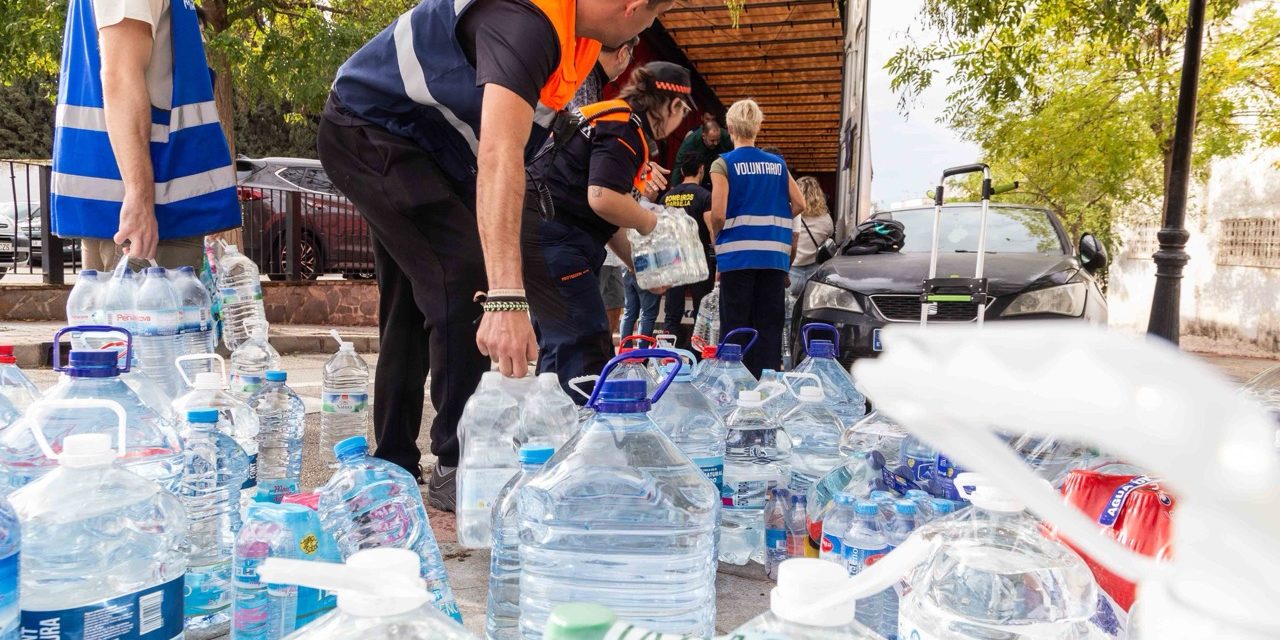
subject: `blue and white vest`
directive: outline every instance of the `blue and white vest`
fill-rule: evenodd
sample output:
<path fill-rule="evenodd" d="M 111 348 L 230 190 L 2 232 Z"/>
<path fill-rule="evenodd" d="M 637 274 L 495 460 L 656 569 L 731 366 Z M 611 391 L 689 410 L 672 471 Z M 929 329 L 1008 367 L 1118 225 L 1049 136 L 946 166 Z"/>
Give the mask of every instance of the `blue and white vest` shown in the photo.
<path fill-rule="evenodd" d="M 782 157 L 764 152 L 754 147 L 742 147 L 722 155 L 728 170 L 729 194 L 724 228 L 716 237 L 717 269 L 722 272 L 745 269 L 789 269 L 792 234 L 792 219 L 789 192 L 789 174 Z"/>
<path fill-rule="evenodd" d="M 203 235 L 239 226 L 242 222 L 235 189 L 236 175 L 214 103 L 212 84 L 192 0 L 174 0 L 171 6 L 173 63 L 172 109 L 167 111 L 152 106 L 150 150 L 155 183 L 155 211 L 161 240 Z M 97 29 L 92 0 L 71 0 L 65 29 L 54 137 L 51 214 L 53 232 L 62 237 L 110 238 L 117 232 L 124 187 L 106 130 Z"/>

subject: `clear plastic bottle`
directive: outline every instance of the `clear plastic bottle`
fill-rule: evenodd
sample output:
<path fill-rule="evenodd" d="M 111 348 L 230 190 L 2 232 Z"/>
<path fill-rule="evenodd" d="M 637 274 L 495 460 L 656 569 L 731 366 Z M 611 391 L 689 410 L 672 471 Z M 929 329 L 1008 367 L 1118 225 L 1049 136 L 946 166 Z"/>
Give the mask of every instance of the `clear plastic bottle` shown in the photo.
<path fill-rule="evenodd" d="M 561 447 L 577 432 L 579 408 L 562 388 L 555 373 L 545 372 L 535 378 L 535 388 L 530 394 L 527 402 L 521 403 L 519 425 L 514 444 L 518 447 L 529 445 L 547 446 L 555 449 Z"/>
<path fill-rule="evenodd" d="M 537 445 L 523 445 L 519 452 L 521 471 L 503 487 L 496 501 L 492 521 L 493 540 L 491 555 L 486 623 L 486 637 L 490 640 L 515 640 L 520 637 L 519 625 L 520 603 L 520 528 L 518 506 L 519 492 L 543 466 L 555 451 L 552 447 Z"/>
<path fill-rule="evenodd" d="M 841 439 L 840 450 L 846 455 L 865 454 L 877 450 L 886 460 L 895 460 L 900 454 L 902 443 L 907 434 L 905 429 L 876 409 L 851 426 L 846 427 Z"/>
<path fill-rule="evenodd" d="M 458 434 L 461 451 L 457 476 L 456 522 L 459 543 L 468 548 L 485 548 L 491 545 L 491 526 L 492 509 L 502 488 L 516 473 L 519 467 L 514 443 L 520 424 L 520 402 L 510 390 L 520 382 L 505 379 L 499 372 L 490 371 L 483 374 L 476 391 L 465 405 L 458 426 Z"/>
<path fill-rule="evenodd" d="M 256 263 L 240 253 L 236 245 L 227 245 L 219 265 L 218 273 L 223 329 L 223 343 L 233 351 L 251 336 L 249 329 L 256 323 L 266 323 L 260 275 Z"/>
<path fill-rule="evenodd" d="M 140 279 L 127 266 L 127 258 L 123 258 L 103 287 L 101 297 L 102 313 L 101 318 L 105 324 L 122 329 L 133 335 L 139 330 L 139 319 L 136 307 L 136 296 Z M 119 354 L 122 368 L 129 362 L 124 360 L 125 354 L 122 350 Z M 91 343 L 79 346 L 83 348 L 96 348 L 103 345 Z"/>
<path fill-rule="evenodd" d="M 794 362 L 792 350 L 792 340 L 791 340 L 794 309 L 796 305 L 796 297 L 791 294 L 789 289 L 784 290 L 784 320 L 782 334 L 782 366 L 783 370 L 792 370 Z"/>
<path fill-rule="evenodd" d="M 692 335 L 699 338 L 703 344 L 712 345 L 719 343 L 719 285 L 717 281 L 712 290 L 701 300 L 697 311 Z"/>
<path fill-rule="evenodd" d="M 56 461 L 50 453 L 61 449 L 65 438 L 72 434 L 99 433 L 110 435 L 120 447 L 122 431 L 125 454 L 122 467 L 154 482 L 175 495 L 180 487 L 183 463 L 183 449 L 181 440 L 173 425 L 143 404 L 118 376 L 116 352 L 98 350 L 88 351 L 72 350 L 59 382 L 31 406 L 23 417 L 0 433 L 0 475 L 5 476 L 0 484 L 6 492 L 23 486 L 56 468 Z M 40 426 L 48 438 L 47 443 L 36 437 L 33 426 Z"/>
<path fill-rule="evenodd" d="M 853 520 L 842 539 L 845 558 L 849 575 L 856 575 L 877 561 L 890 551 L 889 540 L 883 529 L 879 507 L 875 502 L 867 500 L 855 502 Z M 859 622 L 884 635 L 886 628 L 892 629 L 892 621 L 886 619 L 889 600 L 897 598 L 891 587 L 871 597 L 857 600 L 856 618 Z"/>
<path fill-rule="evenodd" d="M 343 557 L 348 560 L 359 550 L 385 547 L 407 549 L 414 552 L 419 559 L 421 575 L 434 598 L 434 607 L 461 623 L 461 618 L 416 480 L 406 471 L 397 465 L 369 456 L 365 437 L 355 436 L 334 447 L 339 466 L 327 483 L 318 489 L 320 517 L 325 530 L 334 538 Z"/>
<path fill-rule="evenodd" d="M 180 355 L 189 355 L 211 353 L 216 349 L 217 341 L 214 331 L 211 296 L 209 292 L 196 276 L 193 268 L 186 266 L 169 272 L 173 282 L 173 286 L 180 305 L 178 338 Z M 185 375 L 192 376 L 200 372 L 210 370 L 208 361 L 193 361 L 185 366 Z"/>
<path fill-rule="evenodd" d="M 787 511 L 787 558 L 802 558 L 807 556 L 808 536 L 806 518 L 806 496 L 802 494 L 793 494 L 789 497 L 790 505 Z"/>
<path fill-rule="evenodd" d="M 822 537 L 820 553 L 820 559 L 836 563 L 847 570 L 847 564 L 845 559 L 843 538 L 853 519 L 853 510 L 856 499 L 854 495 L 846 492 L 840 492 L 835 496 L 834 507 L 821 522 L 822 528 Z"/>
<path fill-rule="evenodd" d="M 788 556 L 788 492 L 784 488 L 776 487 L 769 490 L 769 496 L 765 510 L 765 537 L 766 575 L 771 579 L 776 580 L 778 576 L 778 567 Z"/>
<path fill-rule="evenodd" d="M 359 551 L 348 558 L 345 565 L 321 562 L 307 562 L 274 558 L 267 560 L 259 570 L 265 578 L 274 582 L 295 584 L 337 592 L 337 608 L 289 637 L 298 640 L 370 640 L 374 639 L 421 640 L 476 640 L 463 627 L 437 612 L 432 603 L 433 595 L 413 570 L 413 553 L 402 549 L 380 548 Z"/>
<path fill-rule="evenodd" d="M 299 505 L 254 502 L 247 508 L 245 522 L 236 537 L 233 560 L 234 572 L 234 600 L 232 614 L 231 637 L 235 640 L 278 640 L 292 632 L 296 625 L 297 603 L 297 588 L 292 585 L 268 584 L 261 579 L 258 572 L 263 562 L 272 557 L 298 558 L 302 556 L 300 541 L 293 535 L 288 525 L 289 511 L 302 512 L 307 508 Z"/>
<path fill-rule="evenodd" d="M 899 467 L 904 467 L 910 474 L 908 478 L 919 484 L 928 482 L 933 476 L 933 470 L 937 454 L 936 450 L 915 436 L 908 434 L 901 443 L 899 459 Z"/>
<path fill-rule="evenodd" d="M 211 408 L 188 410 L 184 426 L 184 469 L 180 494 L 188 519 L 187 535 L 184 547 L 188 564 L 185 582 L 185 611 L 187 631 L 199 634 L 221 635 L 227 632 L 231 618 L 232 592 L 232 559 L 235 536 L 240 528 L 240 489 L 248 476 L 249 459 L 235 440 L 218 429 L 219 410 Z"/>
<path fill-rule="evenodd" d="M 740 391 L 736 407 L 726 420 L 727 434 L 721 520 L 719 555 L 721 561 L 741 565 L 753 558 L 763 562 L 764 546 L 764 512 L 769 489 L 773 487 L 785 487 L 790 475 L 791 441 L 784 431 L 762 410 L 763 400 L 758 391 Z"/>
<path fill-rule="evenodd" d="M 270 370 L 266 372 L 266 381 L 262 388 L 251 397 L 248 403 L 257 415 L 259 427 L 258 446 L 258 494 L 278 503 L 282 495 L 298 492 L 301 471 L 305 409 L 303 401 L 287 384 L 287 375 L 284 371 Z"/>
<path fill-rule="evenodd" d="M 718 510 L 714 486 L 646 415 L 651 406 L 642 381 L 606 379 L 592 395 L 596 412 L 577 435 L 522 490 L 519 497 L 521 529 L 521 634 L 528 639 L 540 639 L 552 608 L 568 602 L 595 602 L 614 610 L 621 619 L 656 631 L 710 637 L 715 630 L 716 522 Z M 670 351 L 644 351 L 644 357 L 676 357 Z M 617 357 L 605 368 L 605 376 L 618 362 Z"/>
<path fill-rule="evenodd" d="M 793 370 L 798 373 L 810 373 L 815 375 L 821 380 L 823 389 L 828 399 L 828 405 L 841 420 L 844 427 L 852 427 L 866 414 L 866 400 L 864 395 L 856 389 L 853 379 L 836 358 L 838 348 L 834 342 L 823 340 L 808 340 L 809 330 L 815 328 L 830 328 L 820 323 L 810 323 L 802 329 L 805 340 L 807 356 Z"/>
<path fill-rule="evenodd" d="M 163 389 L 171 399 L 182 392 L 179 376 L 174 375 L 174 361 L 180 355 L 184 355 L 179 349 L 179 339 L 178 335 L 180 310 L 178 298 L 164 268 L 160 267 L 149 267 L 137 291 L 135 304 L 138 316 L 137 330 L 134 334 L 134 347 L 144 373 Z"/>
<path fill-rule="evenodd" d="M 780 423 L 791 439 L 793 445 L 789 490 L 802 495 L 807 492 L 810 486 L 843 462 L 844 458 L 839 449 L 840 441 L 843 431 L 840 420 L 827 406 L 823 389 L 817 386 L 806 386 L 799 390 L 798 405 L 782 417 Z"/>
<path fill-rule="evenodd" d="M 281 362 L 279 353 L 268 341 L 268 324 L 264 322 L 250 322 L 245 329 L 248 335 L 233 351 L 230 358 L 229 389 L 234 396 L 246 400 L 261 389 L 267 371 L 279 368 Z"/>
<path fill-rule="evenodd" d="M 367 363 L 356 352 L 352 342 L 342 340 L 335 329 L 331 334 L 339 344 L 339 350 L 324 364 L 322 390 L 322 403 L 320 421 L 320 449 L 322 458 L 330 469 L 337 468 L 337 463 L 332 452 L 335 444 L 353 436 L 365 436 L 368 432 L 370 407 L 369 400 L 369 385 L 370 373 Z"/>
<path fill-rule="evenodd" d="M 758 383 L 756 379 L 742 362 L 743 355 L 754 343 L 757 335 L 755 329 L 736 329 L 728 334 L 717 348 L 714 359 L 704 359 L 696 371 L 693 383 L 718 409 L 723 416 L 734 410 L 735 403 L 741 391 L 755 389 Z M 746 347 L 728 341 L 732 336 L 742 334 L 751 336 Z"/>
<path fill-rule="evenodd" d="M 6 498 L 0 498 L 0 638 L 18 638 L 19 612 L 19 580 L 21 533 L 21 527 L 15 511 Z"/>
<path fill-rule="evenodd" d="M 607 380 L 644 380 L 648 393 L 652 394 L 658 386 L 658 378 L 643 358 L 627 358 L 611 371 Z M 633 335 L 621 338 L 618 354 L 623 355 L 639 349 L 634 344 L 641 344 L 656 345 L 656 339 L 642 335 Z"/>
<path fill-rule="evenodd" d="M 0 394 L 0 434 L 9 429 L 11 425 L 17 422 L 23 413 L 18 411 L 6 397 Z"/>
<path fill-rule="evenodd" d="M 886 535 L 891 549 L 901 546 L 917 527 L 918 510 L 917 503 L 912 499 L 897 500 L 894 505 L 895 517 L 886 529 Z M 899 609 L 899 601 L 902 594 L 901 581 L 893 590 L 893 596 L 884 598 L 885 608 L 883 616 L 885 623 L 882 633 L 888 637 L 893 638 L 897 636 L 897 625 Z"/>
<path fill-rule="evenodd" d="M 649 416 L 677 447 L 688 456 L 716 486 L 718 492 L 723 486 L 726 428 L 722 418 L 714 406 L 692 385 L 693 375 L 692 367 L 682 365 L 674 380 L 658 402 L 654 404 Z M 672 365 L 667 367 L 666 371 L 669 375 Z"/>
<path fill-rule="evenodd" d="M 184 415 L 188 410 L 205 407 L 217 410 L 219 415 L 217 426 L 221 432 L 233 438 L 247 456 L 248 462 L 247 476 L 240 489 L 241 508 L 247 507 L 256 494 L 257 480 L 259 423 L 257 414 L 248 404 L 229 394 L 225 389 L 225 376 L 212 372 L 203 372 L 196 375 L 192 390 L 175 400 L 172 405 L 176 415 Z"/>
<path fill-rule="evenodd" d="M 66 317 L 68 326 L 83 325 L 100 325 L 106 323 L 103 306 L 103 296 L 107 279 L 100 277 L 98 270 L 86 269 L 79 272 L 76 277 L 76 282 L 68 296 L 66 308 Z M 73 334 L 73 348 L 85 348 L 87 345 L 75 343 L 79 338 L 79 334 Z M 101 274 L 109 277 L 110 274 Z"/>
<path fill-rule="evenodd" d="M 91 630 L 118 616 L 120 610 L 139 613 L 139 627 L 152 631 L 155 638 L 175 638 L 183 636 L 183 579 L 187 562 L 181 547 L 186 533 L 186 515 L 178 496 L 114 464 L 117 451 L 106 434 L 84 433 L 63 438 L 58 468 L 9 496 L 22 527 L 21 589 L 22 637 L 45 637 L 48 629 Z"/>
<path fill-rule="evenodd" d="M 746 623 L 726 637 L 750 639 L 774 638 L 792 640 L 883 640 L 882 636 L 855 621 L 854 603 L 850 601 L 823 608 L 814 608 L 814 604 L 844 587 L 849 579 L 843 567 L 816 559 L 790 559 L 780 565 L 776 588 L 772 590 L 769 610 Z"/>
<path fill-rule="evenodd" d="M 25 411 L 33 402 L 41 396 L 40 391 L 18 366 L 12 345 L 0 345 L 0 394 L 19 412 Z"/>

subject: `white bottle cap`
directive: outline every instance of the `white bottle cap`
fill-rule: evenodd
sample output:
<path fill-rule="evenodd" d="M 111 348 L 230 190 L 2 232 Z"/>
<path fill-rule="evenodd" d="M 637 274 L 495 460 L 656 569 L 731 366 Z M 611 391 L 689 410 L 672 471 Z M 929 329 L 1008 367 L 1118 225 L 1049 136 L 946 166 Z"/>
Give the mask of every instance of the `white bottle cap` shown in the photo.
<path fill-rule="evenodd" d="M 744 407 L 760 407 L 763 403 L 763 394 L 758 390 L 743 390 L 738 392 L 737 405 Z"/>
<path fill-rule="evenodd" d="M 98 433 L 68 435 L 63 441 L 62 451 L 58 456 L 58 461 L 61 465 L 72 468 L 84 468 L 105 466 L 110 465 L 116 456 L 116 452 L 112 449 L 110 436 Z"/>
<path fill-rule="evenodd" d="M 193 386 L 195 390 L 219 390 L 224 388 L 224 380 L 218 373 L 212 372 L 201 372 L 196 374 Z"/>
<path fill-rule="evenodd" d="M 798 396 L 799 401 L 804 402 L 823 402 L 825 395 L 821 387 L 815 386 L 806 386 L 799 389 Z"/>
<path fill-rule="evenodd" d="M 849 579 L 847 571 L 841 566 L 829 561 L 811 558 L 798 558 L 785 561 L 779 566 L 777 586 L 771 591 L 771 611 L 780 618 L 798 624 L 822 627 L 832 627 L 846 625 L 852 622 L 855 616 L 855 601 L 851 599 L 839 605 L 814 610 L 812 604 L 824 597 L 846 587 Z"/>

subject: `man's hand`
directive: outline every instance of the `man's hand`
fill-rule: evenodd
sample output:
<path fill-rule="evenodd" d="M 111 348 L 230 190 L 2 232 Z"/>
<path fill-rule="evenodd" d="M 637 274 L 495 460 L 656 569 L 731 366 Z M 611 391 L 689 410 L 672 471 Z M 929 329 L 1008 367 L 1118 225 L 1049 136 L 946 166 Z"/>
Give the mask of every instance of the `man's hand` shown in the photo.
<path fill-rule="evenodd" d="M 155 185 L 150 156 L 151 104 L 145 74 L 151 56 L 152 40 L 151 25 L 139 20 L 127 18 L 99 30 L 99 42 L 106 128 L 124 187 L 124 196 L 120 212 L 118 232 L 112 237 L 117 246 L 129 242 L 128 254 L 130 258 L 143 260 L 154 259 L 158 242 L 158 226 L 154 211 Z"/>
<path fill-rule="evenodd" d="M 127 245 L 125 252 L 131 259 L 150 260 L 155 259 L 158 243 L 158 226 L 154 213 L 154 205 L 149 201 L 144 202 L 132 194 L 127 193 L 121 205 L 119 229 L 112 239 L 118 245 Z"/>
<path fill-rule="evenodd" d="M 477 335 L 477 344 L 481 353 L 488 356 L 498 364 L 501 374 L 508 377 L 524 377 L 528 372 L 528 363 L 537 358 L 537 343 L 528 313 L 514 311 L 486 312 L 482 318 Z"/>

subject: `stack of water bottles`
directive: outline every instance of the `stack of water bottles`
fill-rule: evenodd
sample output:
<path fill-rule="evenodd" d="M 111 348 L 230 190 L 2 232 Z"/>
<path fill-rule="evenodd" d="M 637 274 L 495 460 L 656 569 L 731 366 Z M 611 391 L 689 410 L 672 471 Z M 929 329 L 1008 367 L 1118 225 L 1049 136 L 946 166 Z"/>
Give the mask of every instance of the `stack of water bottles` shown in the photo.
<path fill-rule="evenodd" d="M 704 282 L 710 275 L 704 250 L 698 236 L 697 226 L 692 217 L 677 209 L 660 209 L 657 214 L 658 221 L 653 231 L 644 236 L 633 229 L 628 229 L 627 234 L 632 246 L 632 254 L 637 284 L 643 289 L 653 289 Z"/>

